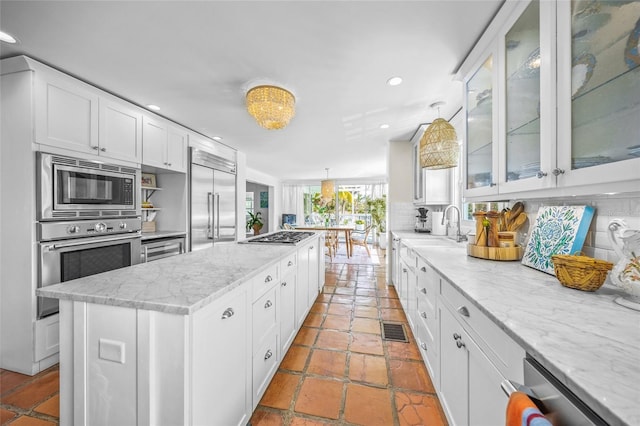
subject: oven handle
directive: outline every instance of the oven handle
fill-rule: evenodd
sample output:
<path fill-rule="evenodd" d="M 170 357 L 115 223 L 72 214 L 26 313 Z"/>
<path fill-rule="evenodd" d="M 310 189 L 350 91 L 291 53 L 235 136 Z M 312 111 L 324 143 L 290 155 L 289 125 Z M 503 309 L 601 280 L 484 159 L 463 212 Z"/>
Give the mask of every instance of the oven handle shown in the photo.
<path fill-rule="evenodd" d="M 137 232 L 136 234 L 116 237 L 110 237 L 95 239 L 94 238 L 75 242 L 63 243 L 55 244 L 51 244 L 45 247 L 50 251 L 53 251 L 59 249 L 70 247 L 80 246 L 98 243 L 105 242 L 118 241 L 122 240 L 139 238 L 140 236 Z"/>

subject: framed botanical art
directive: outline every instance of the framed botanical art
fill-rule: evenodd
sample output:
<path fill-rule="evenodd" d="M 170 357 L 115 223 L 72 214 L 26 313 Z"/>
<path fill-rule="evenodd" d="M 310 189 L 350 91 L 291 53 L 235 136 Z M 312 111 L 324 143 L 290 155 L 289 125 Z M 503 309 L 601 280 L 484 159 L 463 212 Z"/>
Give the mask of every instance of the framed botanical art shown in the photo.
<path fill-rule="evenodd" d="M 540 207 L 522 258 L 522 264 L 554 275 L 554 269 L 551 256 L 557 254 L 573 254 L 581 250 L 594 214 L 594 209 L 589 206 L 548 206 Z"/>

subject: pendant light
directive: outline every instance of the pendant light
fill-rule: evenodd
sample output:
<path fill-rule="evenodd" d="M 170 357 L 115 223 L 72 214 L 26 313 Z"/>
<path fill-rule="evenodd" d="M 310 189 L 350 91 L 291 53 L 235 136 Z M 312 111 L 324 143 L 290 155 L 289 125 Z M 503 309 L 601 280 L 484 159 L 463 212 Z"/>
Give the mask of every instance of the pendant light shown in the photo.
<path fill-rule="evenodd" d="M 321 197 L 323 201 L 327 202 L 335 198 L 335 182 L 329 179 L 329 168 L 325 168 L 327 176 L 326 180 L 321 180 Z"/>
<path fill-rule="evenodd" d="M 459 148 L 456 132 L 453 126 L 448 122 L 441 118 L 436 118 L 429 126 L 424 133 L 420 141 L 420 164 L 422 168 L 434 170 L 454 167 L 458 166 Z M 431 108 L 438 108 L 438 117 L 440 114 L 439 107 L 445 102 L 437 102 L 430 105 Z"/>

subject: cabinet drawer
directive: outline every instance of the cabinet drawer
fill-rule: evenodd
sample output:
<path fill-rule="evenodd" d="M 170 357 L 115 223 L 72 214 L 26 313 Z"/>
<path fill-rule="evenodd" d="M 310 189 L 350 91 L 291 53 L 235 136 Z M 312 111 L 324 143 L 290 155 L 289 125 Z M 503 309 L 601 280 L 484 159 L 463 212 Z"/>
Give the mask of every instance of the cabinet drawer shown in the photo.
<path fill-rule="evenodd" d="M 495 365 L 505 377 L 522 377 L 522 361 L 526 352 L 496 324 L 462 294 L 450 284 L 443 280 L 441 290 L 442 298 L 448 303 L 455 313 L 456 318 L 477 343 L 480 348 Z"/>
<path fill-rule="evenodd" d="M 278 367 L 279 363 L 279 354 L 277 350 L 278 344 L 278 336 L 274 329 L 267 337 L 264 342 L 255 352 L 253 358 L 253 407 L 256 407 L 265 390 Z"/>
<path fill-rule="evenodd" d="M 438 368 L 439 364 L 438 360 L 439 354 L 438 340 L 433 332 L 434 329 L 430 329 L 426 322 L 419 318 L 416 325 L 416 336 L 418 348 L 426 364 L 433 382 L 434 386 L 438 387 L 439 385 L 438 381 L 439 373 Z"/>
<path fill-rule="evenodd" d="M 255 301 L 276 284 L 279 278 L 278 269 L 279 271 L 279 262 L 278 264 L 272 265 L 263 271 L 258 274 L 253 280 L 253 300 Z"/>
<path fill-rule="evenodd" d="M 286 277 L 290 273 L 296 271 L 297 259 L 297 253 L 293 253 L 286 257 L 281 261 L 280 268 L 282 278 Z"/>
<path fill-rule="evenodd" d="M 253 347 L 255 348 L 262 343 L 265 335 L 276 323 L 277 299 L 277 291 L 280 286 L 275 286 L 254 303 L 252 308 L 253 318 Z"/>
<path fill-rule="evenodd" d="M 414 268 L 416 267 L 417 261 L 417 257 L 415 253 L 412 249 L 401 243 L 400 248 L 400 260 L 406 263 L 409 267 Z"/>

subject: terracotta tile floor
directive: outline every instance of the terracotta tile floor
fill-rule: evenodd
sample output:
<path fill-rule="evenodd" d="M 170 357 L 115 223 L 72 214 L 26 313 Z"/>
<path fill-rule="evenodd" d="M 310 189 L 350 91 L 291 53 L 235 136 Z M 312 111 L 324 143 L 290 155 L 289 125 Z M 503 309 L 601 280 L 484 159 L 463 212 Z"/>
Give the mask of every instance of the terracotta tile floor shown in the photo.
<path fill-rule="evenodd" d="M 447 423 L 433 386 L 414 339 L 409 329 L 394 288 L 386 286 L 384 266 L 366 264 L 360 265 L 329 262 L 327 257 L 325 288 L 312 307 L 311 312 L 283 360 L 278 371 L 251 418 L 251 426 L 302 425 L 420 425 L 439 426 Z M 380 320 L 404 323 L 410 342 L 406 343 L 386 341 L 381 336 Z"/>
<path fill-rule="evenodd" d="M 318 298 L 251 419 L 251 426 L 289 425 L 293 426 L 332 425 L 446 425 L 446 421 L 429 376 L 412 335 L 406 325 L 409 343 L 385 341 L 381 337 L 380 319 L 407 324 L 394 289 L 385 285 L 385 267 L 369 264 L 342 264 L 333 262 L 327 262 L 326 283 L 322 294 Z M 0 369 L 0 424 L 16 426 L 45 426 L 58 424 L 59 412 L 59 368 L 55 366 L 32 377 Z"/>

